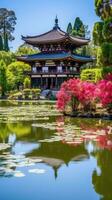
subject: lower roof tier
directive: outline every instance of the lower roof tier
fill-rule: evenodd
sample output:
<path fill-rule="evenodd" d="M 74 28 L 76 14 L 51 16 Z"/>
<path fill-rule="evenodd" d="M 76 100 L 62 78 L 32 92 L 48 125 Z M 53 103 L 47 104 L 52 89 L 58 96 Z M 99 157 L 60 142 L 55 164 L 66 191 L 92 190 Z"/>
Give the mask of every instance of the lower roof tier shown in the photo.
<path fill-rule="evenodd" d="M 43 61 L 54 60 L 52 61 L 63 60 L 67 60 L 79 62 L 84 63 L 91 62 L 95 61 L 93 60 L 95 59 L 89 56 L 83 56 L 70 53 L 63 52 L 61 53 L 40 53 L 31 55 L 27 55 L 19 56 L 18 55 L 17 60 L 25 62 L 30 62 Z"/>

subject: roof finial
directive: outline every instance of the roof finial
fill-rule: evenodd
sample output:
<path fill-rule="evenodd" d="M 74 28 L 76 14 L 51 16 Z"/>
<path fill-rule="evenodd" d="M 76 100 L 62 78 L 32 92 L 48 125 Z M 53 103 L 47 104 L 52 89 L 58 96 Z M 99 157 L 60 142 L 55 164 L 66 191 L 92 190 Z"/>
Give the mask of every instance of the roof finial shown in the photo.
<path fill-rule="evenodd" d="M 55 23 L 54 29 L 55 29 L 59 28 L 58 23 L 58 18 L 56 14 Z"/>

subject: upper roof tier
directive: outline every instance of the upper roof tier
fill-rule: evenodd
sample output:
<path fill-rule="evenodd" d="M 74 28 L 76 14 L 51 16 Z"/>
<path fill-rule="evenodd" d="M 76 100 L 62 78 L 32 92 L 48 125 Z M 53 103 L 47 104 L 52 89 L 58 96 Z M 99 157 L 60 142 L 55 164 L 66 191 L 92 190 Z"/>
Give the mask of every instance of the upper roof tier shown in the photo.
<path fill-rule="evenodd" d="M 55 25 L 51 31 L 50 29 L 50 31 L 40 35 L 34 36 L 25 36 L 27 37 L 22 36 L 22 39 L 27 43 L 34 46 L 37 46 L 45 44 L 54 44 L 62 42 L 71 44 L 77 47 L 78 47 L 88 44 L 89 40 L 84 38 L 76 37 L 72 36 L 69 34 L 61 30 L 59 26 L 58 25 L 58 20 L 56 17 L 55 21 Z"/>

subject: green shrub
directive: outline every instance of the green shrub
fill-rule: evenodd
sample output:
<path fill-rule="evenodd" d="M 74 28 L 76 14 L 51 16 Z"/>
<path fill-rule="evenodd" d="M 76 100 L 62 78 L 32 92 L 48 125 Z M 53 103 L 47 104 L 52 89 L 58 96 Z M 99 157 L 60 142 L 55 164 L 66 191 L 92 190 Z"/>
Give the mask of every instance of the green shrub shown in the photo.
<path fill-rule="evenodd" d="M 31 79 L 28 77 L 27 76 L 24 80 L 24 88 L 30 88 L 31 86 Z"/>
<path fill-rule="evenodd" d="M 18 93 L 11 94 L 8 98 L 8 99 L 17 100 L 20 98 L 22 98 L 22 92 L 16 92 Z"/>
<path fill-rule="evenodd" d="M 108 67 L 103 67 L 103 76 L 104 78 L 106 74 L 108 74 L 112 73 L 112 67 L 106 66 Z"/>
<path fill-rule="evenodd" d="M 40 93 L 42 91 L 39 89 L 32 89 L 32 92 L 35 93 Z"/>
<path fill-rule="evenodd" d="M 29 88 L 23 89 L 23 92 L 26 93 L 30 93 L 31 91 L 31 89 Z"/>
<path fill-rule="evenodd" d="M 28 99 L 32 100 L 35 99 L 39 99 L 40 94 L 41 90 L 37 88 L 38 89 L 31 89 L 27 88 L 23 90 L 20 92 L 15 91 L 17 92 L 15 92 L 11 91 L 9 98 L 10 99 Z"/>
<path fill-rule="evenodd" d="M 103 78 L 103 69 L 97 68 L 93 68 L 95 69 L 86 69 L 82 70 L 80 77 L 81 77 L 81 80 L 93 82 L 95 82 L 95 83 Z"/>
<path fill-rule="evenodd" d="M 106 43 L 106 42 L 102 44 L 100 48 L 98 48 L 97 55 L 97 66 L 102 67 L 100 66 L 112 65 L 112 43 Z"/>

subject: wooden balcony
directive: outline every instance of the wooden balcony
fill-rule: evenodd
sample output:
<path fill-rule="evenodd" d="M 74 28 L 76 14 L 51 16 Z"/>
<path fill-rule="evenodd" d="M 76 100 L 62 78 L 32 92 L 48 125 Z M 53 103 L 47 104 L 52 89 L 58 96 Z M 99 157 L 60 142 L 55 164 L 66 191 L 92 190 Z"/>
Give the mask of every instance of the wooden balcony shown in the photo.
<path fill-rule="evenodd" d="M 27 75 L 31 75 L 29 76 L 34 75 L 78 75 L 81 73 L 77 71 L 73 71 L 69 70 L 67 71 L 50 71 L 46 72 L 45 70 L 45 72 L 41 71 L 34 71 L 36 72 L 32 71 L 34 72 L 30 71 L 25 71 L 26 76 Z"/>

